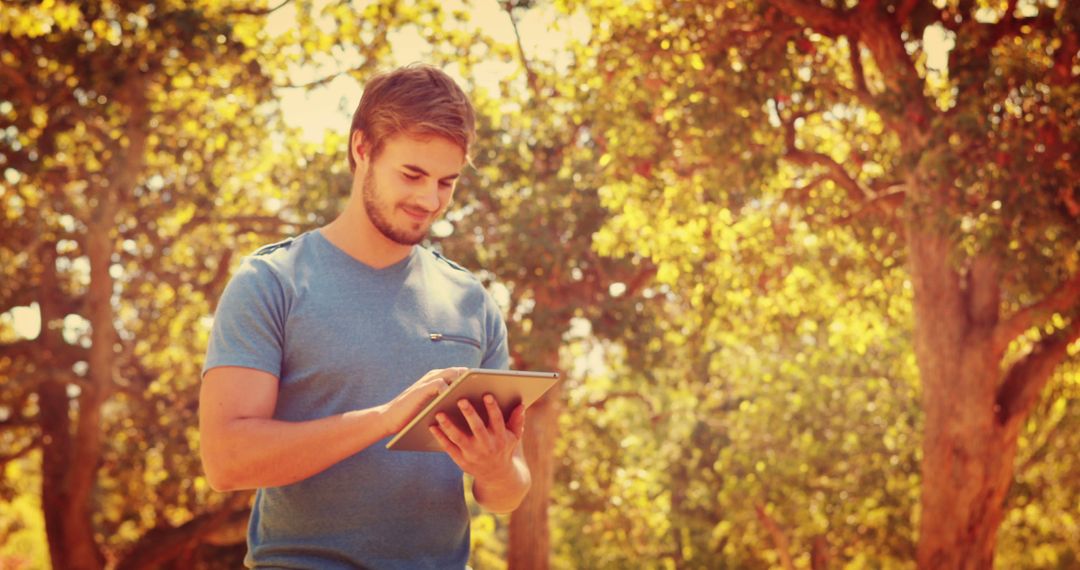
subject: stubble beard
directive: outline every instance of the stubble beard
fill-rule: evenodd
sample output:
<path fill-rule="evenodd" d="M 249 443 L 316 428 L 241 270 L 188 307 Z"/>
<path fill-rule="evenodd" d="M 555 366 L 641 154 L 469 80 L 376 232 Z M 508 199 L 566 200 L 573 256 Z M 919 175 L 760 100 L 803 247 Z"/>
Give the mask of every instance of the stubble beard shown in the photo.
<path fill-rule="evenodd" d="M 376 229 L 390 240 L 401 245 L 411 246 L 419 244 L 426 236 L 430 228 L 430 224 L 426 224 L 417 230 L 395 227 L 391 221 L 396 205 L 385 202 L 379 199 L 377 186 L 373 176 L 373 172 L 369 169 L 362 183 L 362 201 L 368 217 Z"/>

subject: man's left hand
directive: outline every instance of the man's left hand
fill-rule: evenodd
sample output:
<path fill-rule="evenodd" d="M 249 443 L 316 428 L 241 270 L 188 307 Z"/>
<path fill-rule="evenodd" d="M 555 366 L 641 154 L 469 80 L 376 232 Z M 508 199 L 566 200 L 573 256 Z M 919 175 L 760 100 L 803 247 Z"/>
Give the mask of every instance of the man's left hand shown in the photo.
<path fill-rule="evenodd" d="M 483 398 L 488 417 L 487 426 L 468 400 L 462 399 L 457 403 L 472 433 L 467 433 L 454 424 L 446 414 L 440 413 L 436 418 L 438 425 L 429 428 L 433 435 L 456 464 L 465 472 L 482 481 L 498 481 L 507 477 L 513 477 L 515 468 L 513 461 L 514 453 L 522 438 L 525 422 L 524 406 L 515 407 L 507 423 L 495 399 L 490 393 Z"/>

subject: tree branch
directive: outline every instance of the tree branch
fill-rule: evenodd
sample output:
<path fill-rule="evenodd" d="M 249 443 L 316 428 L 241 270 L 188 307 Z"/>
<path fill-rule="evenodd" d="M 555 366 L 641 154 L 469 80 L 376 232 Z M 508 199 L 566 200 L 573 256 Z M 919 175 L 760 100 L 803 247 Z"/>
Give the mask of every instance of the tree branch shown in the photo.
<path fill-rule="evenodd" d="M 217 305 L 220 298 L 220 294 L 228 278 L 233 254 L 233 250 L 227 250 L 218 262 L 218 268 L 213 278 L 202 288 L 208 291 L 212 294 L 207 297 L 215 300 L 211 302 L 212 310 L 216 311 Z"/>
<path fill-rule="evenodd" d="M 230 516 L 236 511 L 246 507 L 251 493 L 238 492 L 228 497 L 223 505 L 215 511 L 204 513 L 177 527 L 160 526 L 153 529 L 144 534 L 117 566 L 117 570 L 130 570 L 160 567 L 178 556 L 187 548 L 197 543 L 229 521 Z"/>
<path fill-rule="evenodd" d="M 857 33 L 857 29 L 849 17 L 841 12 L 822 5 L 816 1 L 794 0 L 775 0 L 771 3 L 790 17 L 803 20 L 810 27 L 818 32 L 833 38 L 837 38 L 845 35 Z"/>
<path fill-rule="evenodd" d="M 901 134 L 912 131 L 911 127 L 924 128 L 928 122 L 932 108 L 922 92 L 910 90 L 911 86 L 922 85 L 922 81 L 904 45 L 900 24 L 882 10 L 877 2 L 861 2 L 851 11 L 834 10 L 818 3 L 801 0 L 775 0 L 772 4 L 790 17 L 804 22 L 814 31 L 835 39 L 844 36 L 857 47 L 861 39 L 875 59 L 885 83 L 892 92 L 901 97 L 904 104 L 891 113 L 905 120 Z M 879 109 L 879 114 L 888 114 Z"/>
<path fill-rule="evenodd" d="M 993 346 L 996 353 L 1003 353 L 1010 343 L 1030 328 L 1043 322 L 1055 313 L 1064 312 L 1071 308 L 1080 308 L 1080 271 L 1069 278 L 1056 289 L 1040 301 L 1021 309 L 999 324 L 995 329 L 993 339 Z"/>
<path fill-rule="evenodd" d="M 541 95 L 538 76 L 533 70 L 525 54 L 521 37 L 517 23 L 513 15 L 513 5 L 511 1 L 507 1 L 500 3 L 510 20 L 512 29 L 515 35 L 519 58 L 526 73 L 527 82 L 533 94 L 534 100 L 539 102 Z"/>
<path fill-rule="evenodd" d="M 223 11 L 222 15 L 238 15 L 265 16 L 271 14 L 280 9 L 291 2 L 293 0 L 283 0 L 280 4 L 271 8 L 235 8 Z"/>
<path fill-rule="evenodd" d="M 585 406 L 596 409 L 605 409 L 607 405 L 611 400 L 623 398 L 634 399 L 641 401 L 647 409 L 649 414 L 651 423 L 655 424 L 665 415 L 657 412 L 652 402 L 639 392 L 631 391 L 610 392 L 599 400 L 589 401 Z"/>
<path fill-rule="evenodd" d="M 36 101 L 35 90 L 25 78 L 25 74 L 14 68 L 4 65 L 0 65 L 0 77 L 4 78 L 7 85 L 11 86 L 15 92 L 14 99 L 17 103 L 16 108 L 21 108 L 25 109 L 31 105 Z M 11 35 L 5 34 L 3 36 L 6 44 L 12 40 Z"/>
<path fill-rule="evenodd" d="M 38 427 L 40 420 L 38 416 L 28 417 L 24 414 L 25 406 L 31 395 L 36 396 L 36 382 L 28 382 L 26 377 L 30 374 L 22 373 L 13 377 L 9 376 L 9 380 L 13 379 L 23 391 L 20 395 L 3 406 L 8 410 L 7 417 L 0 422 L 0 431 Z"/>
<path fill-rule="evenodd" d="M 875 198 L 873 191 L 860 185 L 836 160 L 826 154 L 798 149 L 795 142 L 796 136 L 794 120 L 784 121 L 785 137 L 787 148 L 783 157 L 791 162 L 804 167 L 818 165 L 825 167 L 828 177 L 845 190 L 850 198 L 857 203 L 868 201 Z"/>
<path fill-rule="evenodd" d="M 1060 85 L 1070 85 L 1075 80 L 1072 73 L 1072 62 L 1080 48 L 1080 31 L 1074 26 L 1059 30 L 1061 39 L 1061 44 L 1055 51 L 1053 55 L 1054 64 L 1052 78 L 1054 83 Z M 1063 9 L 1067 3 L 1063 2 L 1059 5 L 1059 9 Z"/>
<path fill-rule="evenodd" d="M 1032 31 L 1048 31 L 1056 26 L 1055 16 L 1052 11 L 1046 10 L 1034 16 L 1023 18 L 1016 18 L 1013 9 L 1006 13 L 993 27 L 993 32 L 988 36 L 986 44 L 980 47 L 988 51 L 993 48 L 1002 40 Z M 1015 2 L 1012 3 L 1015 8 Z"/>
<path fill-rule="evenodd" d="M 1014 427 L 1026 417 L 1036 402 L 1040 393 L 1056 368 L 1068 356 L 1068 347 L 1080 338 L 1080 316 L 1074 318 L 1066 329 L 1039 342 L 1031 353 L 1011 367 L 997 393 L 995 411 L 999 425 Z"/>
<path fill-rule="evenodd" d="M 33 340 L 23 340 L 5 344 L 0 344 L 0 355 L 10 358 L 25 357 L 36 362 L 38 371 L 48 374 L 65 382 L 73 383 L 83 387 L 87 385 L 86 380 L 78 378 L 70 369 L 76 362 L 88 360 L 89 350 L 78 345 L 63 344 L 58 352 L 43 346 L 39 339 Z"/>
<path fill-rule="evenodd" d="M 758 518 L 765 527 L 772 539 L 775 548 L 779 554 L 782 567 L 786 570 L 794 570 L 794 566 L 790 552 L 790 547 L 789 542 L 777 523 L 768 515 L 760 504 L 755 504 L 754 508 Z"/>
<path fill-rule="evenodd" d="M 1056 27 L 1055 16 L 1052 11 L 1045 9 L 1035 16 L 1024 18 L 1015 18 L 1016 1 L 1011 0 L 1003 17 L 992 25 L 979 22 L 970 11 L 964 15 L 965 20 L 961 25 L 964 29 L 960 29 L 956 33 L 979 39 L 974 42 L 960 42 L 950 55 L 950 74 L 966 69 L 977 69 L 981 72 L 989 71 L 989 60 L 993 50 L 1001 41 L 1033 31 L 1051 32 Z M 981 89 L 982 81 L 973 81 L 960 94 L 961 98 L 967 93 Z M 1062 46 L 1067 45 L 1069 34 L 1062 30 Z M 1069 53 L 1070 59 L 1075 51 Z"/>
<path fill-rule="evenodd" d="M 1041 442 L 1016 469 L 1015 473 L 1019 476 L 1026 473 L 1033 466 L 1044 459 L 1051 447 L 1051 443 L 1055 441 L 1055 435 L 1059 432 L 1061 427 L 1065 420 L 1060 419 L 1047 429 Z"/>
<path fill-rule="evenodd" d="M 631 279 L 622 281 L 627 286 L 624 296 L 633 296 L 654 278 L 657 273 L 658 269 L 650 260 L 643 261 L 643 267 L 633 275 Z"/>
<path fill-rule="evenodd" d="M 1018 0 L 1008 0 L 1007 6 L 1004 14 L 1001 20 L 999 20 L 998 25 L 1007 25 L 1011 23 L 1015 18 L 1015 12 L 1018 4 Z"/>
<path fill-rule="evenodd" d="M 0 314 L 8 312 L 14 308 L 28 306 L 37 300 L 40 294 L 40 290 L 36 285 L 28 284 L 28 286 L 21 288 L 13 293 L 9 296 L 0 301 Z M 60 309 L 66 314 L 77 314 L 83 309 L 83 295 L 73 298 L 66 298 L 63 302 L 59 304 Z M 32 249 L 32 247 L 28 247 L 25 249 Z M 4 345 L 0 345 L 1 350 Z"/>
<path fill-rule="evenodd" d="M 365 63 L 353 68 L 340 71 L 319 79 L 306 83 L 297 84 L 290 82 L 282 84 L 275 84 L 273 88 L 294 89 L 311 89 L 328 83 L 343 75 L 360 72 L 371 66 L 370 63 L 366 62 Z"/>
<path fill-rule="evenodd" d="M 903 204 L 906 197 L 906 192 L 902 187 L 898 189 L 894 188 L 887 192 L 881 192 L 861 203 L 858 209 L 840 217 L 834 218 L 834 223 L 846 225 L 874 210 L 881 212 L 889 216 L 888 222 L 893 230 L 899 234 L 903 233 L 902 219 L 895 214 Z"/>
<path fill-rule="evenodd" d="M 19 356 L 35 357 L 39 347 L 36 340 L 28 340 L 24 339 L 10 343 L 6 343 L 0 344 L 0 355 L 14 359 Z"/>
<path fill-rule="evenodd" d="M 819 535 L 813 538 L 811 549 L 811 570 L 827 570 L 829 566 L 830 555 L 829 550 L 828 540 L 825 535 Z"/>
<path fill-rule="evenodd" d="M 38 425 L 38 420 L 34 418 L 17 417 L 19 418 L 11 418 L 1 421 L 0 422 L 0 431 L 11 429 L 34 427 Z"/>
<path fill-rule="evenodd" d="M 276 216 L 262 215 L 244 215 L 224 217 L 209 215 L 199 215 L 193 217 L 184 224 L 177 233 L 177 235 L 187 235 L 197 226 L 209 223 L 236 224 L 266 224 L 274 227 L 289 226 L 298 227 L 302 225 L 301 223 L 280 218 Z"/>
<path fill-rule="evenodd" d="M 826 182 L 831 180 L 831 176 L 827 175 L 819 175 L 804 186 L 798 187 L 792 187 L 785 190 L 782 200 L 785 202 L 795 204 L 804 204 L 810 193 L 814 191 L 817 187 Z"/>
<path fill-rule="evenodd" d="M 35 449 L 40 448 L 41 440 L 40 436 L 36 436 L 22 448 L 13 453 L 0 455 L 0 472 L 3 472 L 3 468 L 10 462 L 17 460 L 25 456 Z"/>
<path fill-rule="evenodd" d="M 258 226 L 265 225 L 272 229 L 279 230 L 284 227 L 299 227 L 303 225 L 299 222 L 282 219 L 276 216 L 250 215 L 243 215 L 222 217 L 211 215 L 198 215 L 193 217 L 180 226 L 176 233 L 168 236 L 160 236 L 155 232 L 149 232 L 145 234 L 152 242 L 157 253 L 174 246 L 178 239 L 188 235 L 197 228 L 206 224 L 217 223 L 231 225 L 235 232 L 248 231 L 260 232 L 267 230 Z"/>
<path fill-rule="evenodd" d="M 858 38 L 850 34 L 847 38 L 849 54 L 849 58 L 852 70 L 855 86 L 855 91 L 862 97 L 871 96 L 866 82 L 864 70 L 861 59 L 861 51 L 859 47 Z"/>
<path fill-rule="evenodd" d="M 914 10 L 921 0 L 902 0 L 895 13 L 895 20 L 902 25 L 905 21 L 906 23 Z"/>

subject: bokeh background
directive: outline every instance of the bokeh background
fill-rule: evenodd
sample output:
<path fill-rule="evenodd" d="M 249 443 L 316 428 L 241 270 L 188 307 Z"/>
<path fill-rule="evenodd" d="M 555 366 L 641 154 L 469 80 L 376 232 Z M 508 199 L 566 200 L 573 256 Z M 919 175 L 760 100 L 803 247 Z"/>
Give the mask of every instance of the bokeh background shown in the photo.
<path fill-rule="evenodd" d="M 197 422 L 199 372 L 217 299 L 237 262 L 258 246 L 323 225 L 338 213 L 351 183 L 344 151 L 351 113 L 370 74 L 417 60 L 441 66 L 461 82 L 479 110 L 479 139 L 453 208 L 427 244 L 476 272 L 506 311 L 515 368 L 560 369 L 566 381 L 528 417 L 527 452 L 536 482 L 523 507 L 508 517 L 473 511 L 473 568 L 1079 568 L 1080 560 L 1080 192 L 1080 8 L 1068 0 L 486 1 L 291 0 L 4 2 L 0 13 L 0 569 L 235 568 L 240 564 L 250 493 L 213 493 L 200 470 Z"/>

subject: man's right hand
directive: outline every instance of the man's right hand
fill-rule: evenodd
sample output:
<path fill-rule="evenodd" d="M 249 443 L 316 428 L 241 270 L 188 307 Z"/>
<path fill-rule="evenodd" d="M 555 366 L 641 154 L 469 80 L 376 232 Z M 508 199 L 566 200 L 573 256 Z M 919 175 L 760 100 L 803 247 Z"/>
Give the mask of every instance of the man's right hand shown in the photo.
<path fill-rule="evenodd" d="M 434 369 L 386 404 L 301 422 L 291 422 L 274 419 L 279 383 L 278 377 L 264 371 L 236 366 L 223 366 L 210 369 L 202 380 L 199 409 L 202 459 L 208 480 L 214 490 L 225 491 L 284 486 L 303 480 L 374 444 L 386 436 L 399 431 L 434 397 L 465 372 L 466 368 Z"/>
<path fill-rule="evenodd" d="M 467 368 L 461 367 L 431 370 L 391 401 L 381 406 L 379 410 L 382 417 L 385 435 L 392 435 L 401 431 L 416 414 L 434 398 L 449 387 L 459 376 L 466 372 Z"/>

